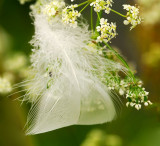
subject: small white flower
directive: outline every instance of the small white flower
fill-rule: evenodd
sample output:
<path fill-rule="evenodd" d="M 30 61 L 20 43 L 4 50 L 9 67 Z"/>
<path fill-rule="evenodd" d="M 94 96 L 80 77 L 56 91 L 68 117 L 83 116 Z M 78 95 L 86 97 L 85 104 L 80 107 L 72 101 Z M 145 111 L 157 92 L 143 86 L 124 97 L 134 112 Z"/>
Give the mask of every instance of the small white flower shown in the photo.
<path fill-rule="evenodd" d="M 130 97 L 129 96 L 129 94 L 126 94 L 126 98 Z"/>
<path fill-rule="evenodd" d="M 149 99 L 147 102 L 151 105 L 152 105 L 152 103 Z"/>
<path fill-rule="evenodd" d="M 127 102 L 126 104 L 127 108 L 130 104 L 130 102 Z"/>
<path fill-rule="evenodd" d="M 43 11 L 45 15 L 46 14 L 49 16 L 53 16 L 57 13 L 56 12 L 55 8 L 50 5 L 46 5 Z"/>
<path fill-rule="evenodd" d="M 146 96 L 150 95 L 148 94 L 150 93 L 145 91 L 144 95 Z"/>
<path fill-rule="evenodd" d="M 112 6 L 113 0 L 96 0 L 94 1 L 89 5 L 94 7 L 94 11 L 96 12 L 100 12 L 102 10 L 106 11 L 104 12 L 108 14 L 109 14 Z"/>
<path fill-rule="evenodd" d="M 110 90 L 113 88 L 109 87 L 107 88 Z"/>
<path fill-rule="evenodd" d="M 116 24 L 112 23 L 108 23 L 108 20 L 103 18 L 101 18 L 100 21 L 100 26 L 98 26 L 96 27 L 97 31 L 101 33 L 101 35 L 97 37 L 97 42 L 104 42 L 102 41 L 108 42 L 117 35 L 116 30 Z"/>
<path fill-rule="evenodd" d="M 120 95 L 124 95 L 124 90 L 120 89 L 119 92 Z"/>
<path fill-rule="evenodd" d="M 129 23 L 129 21 L 125 20 L 124 19 L 124 23 L 123 21 L 124 25 L 128 25 Z"/>
<path fill-rule="evenodd" d="M 138 111 L 139 110 L 141 109 L 141 104 L 136 104 L 135 107 Z"/>
<path fill-rule="evenodd" d="M 124 4 L 126 5 L 123 5 L 123 8 L 128 11 L 126 17 L 127 15 L 127 20 L 124 20 L 124 25 L 132 24 L 130 25 L 132 25 L 130 29 L 130 30 L 134 28 L 139 24 L 140 24 L 142 19 L 141 18 L 139 15 L 139 9 L 133 6 L 128 5 Z"/>
<path fill-rule="evenodd" d="M 57 12 L 65 6 L 65 3 L 64 2 L 54 1 L 53 2 L 49 2 L 51 3 L 45 5 L 42 9 L 43 14 L 48 15 L 50 17 L 51 17 L 55 16 Z"/>
<path fill-rule="evenodd" d="M 121 80 L 120 84 L 121 86 L 125 84 L 124 80 Z"/>
<path fill-rule="evenodd" d="M 145 102 L 144 105 L 147 106 L 149 105 L 148 102 Z"/>
<path fill-rule="evenodd" d="M 127 11 L 131 10 L 132 6 L 124 4 L 123 6 L 125 10 L 126 9 Z"/>
<path fill-rule="evenodd" d="M 77 27 L 77 21 L 76 21 L 79 16 L 80 18 L 81 14 L 82 13 L 80 13 L 76 10 L 74 9 L 79 6 L 76 4 L 75 5 L 71 5 L 66 7 L 66 8 L 63 9 L 62 14 L 62 22 L 66 24 L 68 24 L 72 27 L 74 28 Z"/>
<path fill-rule="evenodd" d="M 136 104 L 132 102 L 130 104 L 131 108 L 132 107 Z"/>

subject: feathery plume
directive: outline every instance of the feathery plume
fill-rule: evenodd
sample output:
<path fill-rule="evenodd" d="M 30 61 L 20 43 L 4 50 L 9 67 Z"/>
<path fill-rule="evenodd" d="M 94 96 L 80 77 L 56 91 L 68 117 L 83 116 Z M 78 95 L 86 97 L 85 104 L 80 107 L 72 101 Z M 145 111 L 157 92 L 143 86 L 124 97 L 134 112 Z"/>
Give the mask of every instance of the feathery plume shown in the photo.
<path fill-rule="evenodd" d="M 90 51 L 91 47 L 87 43 L 91 41 L 91 35 L 86 24 L 81 23 L 81 27 L 72 28 L 64 25 L 58 16 L 48 23 L 48 21 L 44 15 L 40 14 L 34 14 L 35 34 L 31 42 L 34 47 L 32 57 L 31 55 L 32 67 L 32 71 L 34 76 L 32 81 L 30 81 L 30 88 L 28 92 L 30 96 L 29 99 L 33 104 L 29 115 L 28 124 L 31 122 L 26 134 L 35 134 L 49 131 L 74 124 L 97 124 L 111 121 L 115 118 L 116 112 L 113 100 L 110 95 L 111 95 L 106 86 L 101 80 L 104 78 L 104 74 L 117 69 L 122 70 L 121 65 L 108 60 L 97 53 Z"/>

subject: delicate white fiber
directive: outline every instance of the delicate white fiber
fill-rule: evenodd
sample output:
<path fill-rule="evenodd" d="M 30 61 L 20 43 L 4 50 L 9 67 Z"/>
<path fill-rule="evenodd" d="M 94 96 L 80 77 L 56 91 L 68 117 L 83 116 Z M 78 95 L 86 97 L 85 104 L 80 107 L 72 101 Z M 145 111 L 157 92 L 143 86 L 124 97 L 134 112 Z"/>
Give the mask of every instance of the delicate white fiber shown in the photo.
<path fill-rule="evenodd" d="M 87 25 L 82 23 L 83 27 L 72 28 L 64 25 L 61 21 L 59 17 L 57 17 L 49 24 L 46 18 L 40 14 L 34 14 L 35 34 L 31 43 L 34 47 L 32 57 L 31 55 L 32 67 L 32 71 L 33 79 L 26 84 L 31 86 L 30 87 L 27 93 L 29 100 L 32 101 L 32 107 L 29 114 L 27 134 L 37 134 L 53 130 L 75 124 L 89 125 L 90 124 L 97 124 L 111 121 L 115 118 L 116 112 L 115 107 L 106 86 L 102 83 L 100 79 L 105 73 L 115 69 L 120 69 L 120 66 L 102 57 L 97 53 L 91 52 L 87 42 L 90 41 L 90 33 Z"/>

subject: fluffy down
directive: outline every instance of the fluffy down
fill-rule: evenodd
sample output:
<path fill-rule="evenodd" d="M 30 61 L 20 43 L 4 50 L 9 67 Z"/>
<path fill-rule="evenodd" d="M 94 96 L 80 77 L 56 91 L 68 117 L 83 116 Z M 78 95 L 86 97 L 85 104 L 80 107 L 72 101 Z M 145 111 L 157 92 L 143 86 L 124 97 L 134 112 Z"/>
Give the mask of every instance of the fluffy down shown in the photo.
<path fill-rule="evenodd" d="M 49 23 L 43 15 L 37 14 L 34 16 L 35 34 L 31 42 L 34 48 L 31 58 L 32 64 L 32 80 L 28 83 L 30 87 L 27 93 L 29 96 L 27 100 L 29 100 L 33 103 L 28 117 L 28 125 L 27 134 L 35 134 L 42 133 L 75 124 L 84 125 L 97 124 L 111 121 L 115 118 L 116 114 L 114 103 L 106 86 L 101 82 L 100 78 L 103 78 L 103 74 L 117 68 L 119 69 L 120 66 L 102 57 L 96 53 L 91 52 L 87 42 L 90 41 L 90 33 L 84 23 L 82 27 L 72 28 L 62 25 L 60 18 L 57 17 Z"/>

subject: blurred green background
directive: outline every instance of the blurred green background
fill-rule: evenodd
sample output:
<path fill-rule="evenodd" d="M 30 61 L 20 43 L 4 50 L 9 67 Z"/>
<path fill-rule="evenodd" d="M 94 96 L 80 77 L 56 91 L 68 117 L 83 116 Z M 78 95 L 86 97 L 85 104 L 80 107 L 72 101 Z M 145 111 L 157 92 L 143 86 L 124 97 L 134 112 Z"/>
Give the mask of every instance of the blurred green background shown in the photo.
<path fill-rule="evenodd" d="M 121 20 L 119 16 L 111 13 L 107 18 L 111 21 L 115 21 L 119 27 L 118 28 L 118 37 L 112 41 L 112 45 L 119 48 L 120 52 L 124 55 L 131 65 L 135 67 L 137 71 L 137 75 L 144 81 L 144 85 L 150 93 L 150 100 L 155 104 L 151 107 L 145 108 L 139 111 L 123 106 L 119 116 L 113 122 L 101 125 L 85 126 L 70 126 L 46 133 L 32 136 L 24 136 L 24 128 L 28 110 L 30 105 L 25 103 L 23 104 L 16 99 L 25 93 L 18 93 L 11 96 L 4 93 L 0 93 L 0 146 L 160 146 L 160 105 L 159 107 L 160 99 L 160 24 L 160 0 L 142 0 L 132 1 L 120 0 L 122 1 L 115 1 L 113 8 L 123 13 L 122 4 L 132 2 L 132 4 L 137 3 L 141 6 L 142 14 L 144 18 L 144 23 L 132 31 L 129 31 L 129 28 L 123 25 L 123 20 Z M 8 82 L 8 87 L 20 82 L 26 78 L 29 64 L 30 66 L 29 57 L 32 48 L 28 43 L 31 39 L 34 32 L 34 28 L 29 14 L 30 10 L 28 6 L 32 3 L 26 3 L 24 6 L 19 4 L 18 0 L 0 0 L 0 78 L 6 78 Z M 86 19 L 90 20 L 88 11 L 83 15 Z M 15 89 L 14 92 L 19 91 L 19 89 Z"/>

